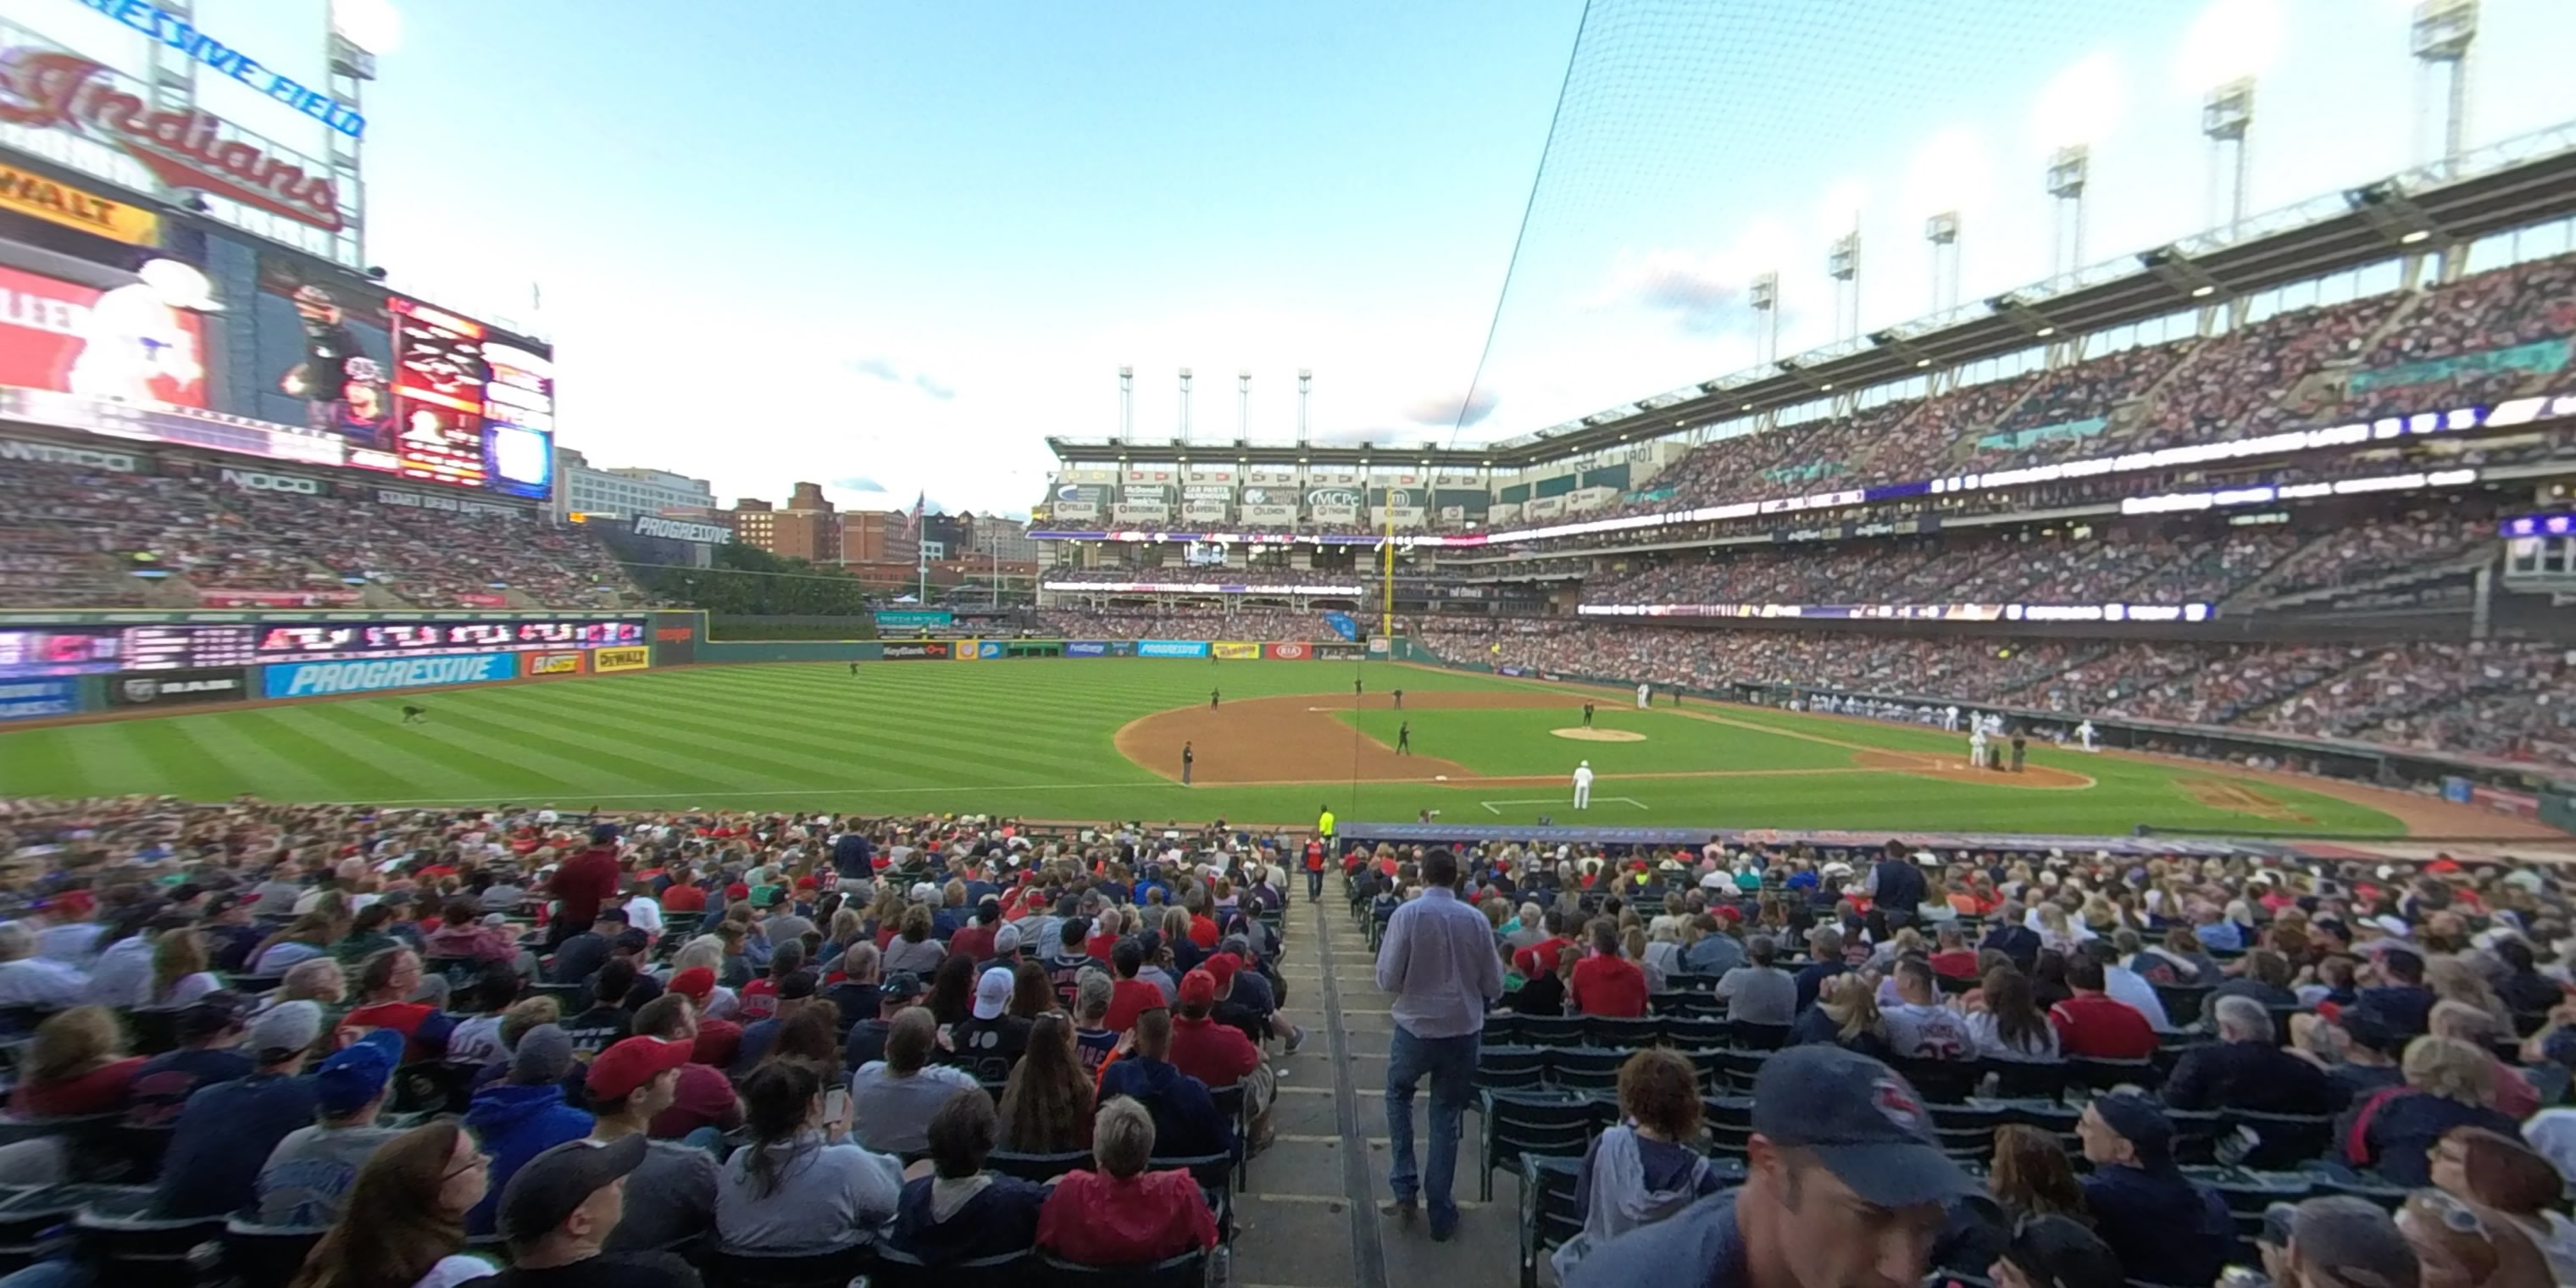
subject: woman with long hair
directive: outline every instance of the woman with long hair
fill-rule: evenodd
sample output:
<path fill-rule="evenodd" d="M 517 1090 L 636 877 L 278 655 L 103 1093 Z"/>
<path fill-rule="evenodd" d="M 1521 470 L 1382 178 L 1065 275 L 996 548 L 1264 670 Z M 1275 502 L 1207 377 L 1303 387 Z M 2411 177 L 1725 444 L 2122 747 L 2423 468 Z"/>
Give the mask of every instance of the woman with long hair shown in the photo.
<path fill-rule="evenodd" d="M 963 1022 L 969 1017 L 978 974 L 977 965 L 969 954 L 951 954 L 939 965 L 931 980 L 924 1004 L 942 1027 Z"/>
<path fill-rule="evenodd" d="M 263 941 L 246 957 L 247 973 L 255 975 L 276 975 L 303 961 L 328 956 L 331 945 L 345 934 L 345 923 L 335 919 L 327 899 L 325 904 L 299 916 L 284 928 Z"/>
<path fill-rule="evenodd" d="M 1076 1045 L 1076 1027 L 1061 1012 L 1038 1015 L 1031 1027 L 1026 1053 L 1012 1069 L 1000 1102 L 1000 1147 L 1013 1153 L 1058 1154 L 1089 1148 L 1094 1106 L 1094 1079 L 1085 1069 Z"/>
<path fill-rule="evenodd" d="M 208 969 L 209 961 L 203 937 L 193 929 L 182 928 L 165 931 L 154 943 L 150 992 L 147 1009 L 176 1009 L 185 1007 L 220 987 L 220 983 Z"/>
<path fill-rule="evenodd" d="M 716 1229 L 724 1249 L 782 1254 L 829 1251 L 855 1244 L 895 1212 L 902 1181 L 898 1160 L 845 1140 L 850 1128 L 848 1111 L 827 1121 L 822 1071 L 807 1061 L 788 1059 L 762 1064 L 745 1079 L 741 1088 L 750 1141 L 726 1162 L 716 1192 Z"/>
<path fill-rule="evenodd" d="M 808 1001 L 793 1015 L 782 1021 L 770 1049 L 763 1056 L 762 1063 L 786 1059 L 800 1059 L 813 1064 L 827 1084 L 838 1083 L 843 1050 L 838 1006 L 829 1000 L 817 998 Z"/>
<path fill-rule="evenodd" d="M 2566 1182 L 2553 1163 L 2521 1140 L 2486 1128 L 2460 1127 L 2444 1135 L 2429 1157 L 2430 1180 L 2436 1189 L 2503 1215 L 2533 1243 L 2547 1260 L 2553 1277 L 2560 1283 L 2576 1283 L 2576 1223 L 2555 1209 L 2561 1204 Z"/>
<path fill-rule="evenodd" d="M 1045 968 L 1035 961 L 1022 960 L 1013 967 L 1013 992 L 1006 1010 L 1006 1016 L 1032 1020 L 1057 1010 L 1057 998 Z"/>
<path fill-rule="evenodd" d="M 1967 1016 L 1968 1028 L 1980 1056 L 2003 1060 L 2038 1062 L 2056 1061 L 2062 1058 L 2058 1033 L 2036 1001 L 2033 983 L 2015 967 L 2005 964 L 1989 970 L 1980 989 L 1979 1007 Z"/>
<path fill-rule="evenodd" d="M 2011 1218 L 2039 1215 L 2063 1215 L 2090 1223 L 2081 1187 L 2065 1148 L 2053 1133 L 2027 1124 L 2007 1124 L 1996 1129 L 1987 1191 Z"/>
<path fill-rule="evenodd" d="M 443 1118 L 405 1131 L 382 1144 L 364 1161 L 341 1206 L 341 1216 L 313 1247 L 291 1288 L 444 1288 L 496 1274 L 494 1264 L 462 1253 L 467 1241 L 463 1218 L 488 1192 L 490 1162 L 457 1119 Z"/>
<path fill-rule="evenodd" d="M 29 1118 L 89 1114 L 119 1109 L 125 1103 L 131 1082 L 146 1059 L 125 1054 L 125 1039 L 113 1011 L 102 1006 L 84 1005 L 57 1012 L 39 1024 L 24 1056 L 23 1078 L 9 1095 L 8 1108 L 15 1117 Z"/>
<path fill-rule="evenodd" d="M 1793 1044 L 1831 1043 L 1884 1061 L 1893 1058 L 1887 1043 L 1874 992 L 1865 975 L 1854 971 L 1823 980 L 1817 1004 L 1797 1016 L 1789 1041 Z"/>

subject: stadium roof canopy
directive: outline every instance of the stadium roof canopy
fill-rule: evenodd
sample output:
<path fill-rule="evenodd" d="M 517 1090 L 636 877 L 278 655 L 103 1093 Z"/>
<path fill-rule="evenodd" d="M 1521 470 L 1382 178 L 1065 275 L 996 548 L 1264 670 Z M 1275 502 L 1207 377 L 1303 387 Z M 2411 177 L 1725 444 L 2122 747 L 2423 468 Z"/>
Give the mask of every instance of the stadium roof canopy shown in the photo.
<path fill-rule="evenodd" d="M 2050 341 L 2152 320 L 2186 310 L 2576 215 L 2576 123 L 2569 123 L 2430 166 L 2246 220 L 2243 224 L 2111 261 L 1930 317 L 1512 439 L 1452 447 L 1420 442 L 1348 446 L 1048 438 L 1052 452 L 1064 463 L 1184 459 L 1253 465 L 1428 466 L 1436 470 L 1524 469 L 1730 419 L 1807 404 L 1823 397 L 2024 351 Z"/>

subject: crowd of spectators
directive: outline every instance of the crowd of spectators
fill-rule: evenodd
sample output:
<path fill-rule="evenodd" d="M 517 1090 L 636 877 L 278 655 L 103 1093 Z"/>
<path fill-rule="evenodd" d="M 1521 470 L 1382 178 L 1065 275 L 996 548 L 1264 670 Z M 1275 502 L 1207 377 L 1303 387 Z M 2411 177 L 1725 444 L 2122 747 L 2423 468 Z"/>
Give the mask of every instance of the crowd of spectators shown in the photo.
<path fill-rule="evenodd" d="M 1743 683 L 1996 705 L 2053 713 L 2069 719 L 2107 717 L 2238 728 L 2559 763 L 2575 729 L 2576 669 L 2563 646 L 2533 643 L 2366 645 L 2259 644 L 1894 636 L 1818 631 L 1704 629 L 1537 619 L 1466 623 L 1429 618 L 1410 624 L 1419 642 L 1451 661 L 1707 690 Z"/>
<path fill-rule="evenodd" d="M 1784 1248 L 1860 1244 L 1882 1283 L 1969 1276 L 2009 1286 L 2237 1283 L 2226 1263 L 2259 1259 L 2283 1288 L 2542 1288 L 2576 1265 L 2576 1227 L 2560 1211 L 2576 1151 L 2576 1112 L 2561 1107 L 2576 1057 L 2567 891 L 2545 868 L 2435 860 L 2423 866 L 1984 850 L 1907 843 L 1841 847 L 1712 838 L 1704 845 L 1624 851 L 1502 842 L 1350 854 L 1351 897 L 1385 925 L 1378 981 L 1401 984 L 1394 1013 L 1456 1022 L 1435 1006 L 1481 975 L 1497 1008 L 1482 1019 L 1484 1041 L 1556 1047 L 1553 1026 L 1578 1016 L 1588 1047 L 1613 1025 L 1725 1023 L 1732 1052 L 1719 1067 L 1751 1103 L 1707 1099 L 1692 1055 L 1640 1042 L 1616 1067 L 1616 1122 L 1579 1143 L 1573 1234 L 1552 1257 L 1566 1288 L 1605 1288 Z M 2265 1172 L 2339 1196 L 2260 1209 Z M 1414 1181 L 1409 1132 L 1398 1134 L 1392 1181 L 1402 1205 Z M 1433 1235 L 1448 1203 L 1434 1096 Z M 2049 1105 L 2049 1125 L 1996 1122 L 1999 1104 Z M 1746 1179 L 1732 1191 L 1711 1175 L 1710 1157 L 1742 1160 Z M 1867 1219 L 1819 1216 L 1820 1197 L 1846 1194 Z M 1428 951 L 1440 984 L 1412 987 Z M 1389 1123 L 1404 1109 L 1390 1082 Z"/>
<path fill-rule="evenodd" d="M 1132 640 L 1150 638 L 1209 640 L 1294 641 L 1341 638 L 1319 613 L 1258 610 L 1232 610 L 1158 606 L 1131 610 L 1059 608 L 1039 611 L 1038 620 L 1044 633 L 1067 639 L 1102 640 Z"/>
<path fill-rule="evenodd" d="M 210 471 L 114 475 L 72 464 L 17 462 L 0 475 L 0 495 L 24 540 L 11 546 L 26 558 L 0 561 L 0 600 L 29 607 L 144 603 L 148 583 L 162 605 L 190 603 L 192 591 L 218 603 L 227 591 L 311 596 L 316 603 L 358 603 L 366 586 L 382 588 L 389 607 L 627 607 L 645 601 L 605 547 L 586 533 L 554 527 L 533 515 L 482 508 L 451 510 L 386 504 L 339 495 L 263 492 L 232 486 Z M 150 583 L 131 575 L 137 570 L 166 574 Z"/>
<path fill-rule="evenodd" d="M 1301 842 L 1223 828 L 1148 830 L 1141 823 L 1039 833 L 1014 820 L 741 814 L 636 815 L 614 824 L 531 810 L 445 811 L 130 800 L 8 804 L 0 828 L 8 852 L 51 846 L 59 875 L 7 897 L 45 896 L 0 926 L 0 1010 L 35 1027 L 8 1098 L 15 1119 L 114 1114 L 168 1130 L 152 1216 L 223 1217 L 322 1234 L 310 1266 L 358 1276 L 335 1259 L 387 1255 L 361 1224 L 428 1216 L 393 1210 L 393 1172 L 425 1170 L 430 1238 L 403 1276 L 356 1282 L 451 1284 L 495 1273 L 497 1260 L 549 1266 L 560 1235 L 660 1284 L 696 1281 L 674 1250 L 809 1256 L 873 1241 L 939 1265 L 1038 1247 L 1082 1263 L 1136 1264 L 1217 1246 L 1218 1214 L 1178 1159 L 1223 1159 L 1266 1143 L 1275 1080 L 1263 1053 L 1304 1041 L 1282 1001 L 1280 910 Z M 59 1184 L 86 1165 L 78 1140 L 20 1129 L 0 1152 L 0 1174 L 13 1184 Z M 1067 1159 L 1047 1183 L 984 1178 L 995 1150 Z M 566 1150 L 606 1170 L 566 1192 Z M 620 1175 L 630 1183 L 581 1222 L 582 1199 Z M 492 1240 L 433 1280 L 420 1278 L 471 1238 Z M 142 1031 L 171 1033 L 166 1051 L 128 1054 Z"/>

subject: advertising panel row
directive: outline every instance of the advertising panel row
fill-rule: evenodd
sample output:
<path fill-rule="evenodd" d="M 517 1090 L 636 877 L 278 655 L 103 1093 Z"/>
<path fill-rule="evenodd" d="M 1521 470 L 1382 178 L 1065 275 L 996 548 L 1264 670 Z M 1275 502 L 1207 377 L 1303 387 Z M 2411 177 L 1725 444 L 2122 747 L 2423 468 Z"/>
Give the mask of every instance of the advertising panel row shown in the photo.
<path fill-rule="evenodd" d="M 1221 660 L 1305 660 L 1327 658 L 1348 659 L 1365 655 L 1365 649 L 1360 645 L 1322 644 L 1299 641 L 1270 642 L 1248 641 L 1174 641 L 1170 640 L 1106 641 L 1071 640 L 1063 644 L 1062 657 L 1116 657 L 1213 658 Z"/>
<path fill-rule="evenodd" d="M 1973 603 L 1938 604 L 1791 605 L 1750 603 L 1726 604 L 1580 605 L 1578 615 L 1592 617 L 1866 620 L 1894 620 L 1964 622 L 2017 622 L 2202 623 L 2216 615 L 2215 606 L 2202 602 L 2172 604 L 2140 604 L 2118 603 L 2067 605 Z"/>
<path fill-rule="evenodd" d="M 889 642 L 882 645 L 882 657 L 886 660 L 948 660 L 951 656 L 951 644 L 947 641 L 921 641 L 917 642 Z"/>
<path fill-rule="evenodd" d="M 317 662 L 266 666 L 261 673 L 262 695 L 271 699 L 318 696 L 499 681 L 527 676 L 579 674 L 585 661 L 582 651 L 567 650 L 535 653 L 476 653 L 361 661 Z M 589 649 L 586 660 L 591 671 L 603 673 L 644 669 L 650 665 L 650 649 L 641 646 Z"/>
<path fill-rule="evenodd" d="M 1255 642 L 1232 641 L 1217 641 L 1210 645 L 1212 654 L 1215 658 L 1227 660 L 1247 660 L 1260 658 L 1263 654 L 1262 644 Z"/>

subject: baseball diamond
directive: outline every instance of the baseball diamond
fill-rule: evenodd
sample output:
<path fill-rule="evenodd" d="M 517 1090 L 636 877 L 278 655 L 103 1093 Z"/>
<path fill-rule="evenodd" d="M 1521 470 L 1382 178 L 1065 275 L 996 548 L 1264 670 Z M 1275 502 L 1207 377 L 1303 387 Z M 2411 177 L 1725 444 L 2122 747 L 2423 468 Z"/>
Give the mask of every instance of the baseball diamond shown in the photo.
<path fill-rule="evenodd" d="M 15 792 L 71 797 L 142 793 L 384 804 L 513 801 L 608 809 L 707 806 L 861 809 L 875 814 L 972 808 L 1041 818 L 1131 817 L 1296 822 L 1326 802 L 1349 818 L 1409 819 L 1426 810 L 1563 818 L 1576 759 L 1592 761 L 1603 802 L 1616 796 L 1672 826 L 1968 830 L 2122 835 L 2141 825 L 2255 833 L 2283 829 L 2361 837 L 2516 834 L 2519 821 L 2471 808 L 2329 779 L 2235 771 L 2221 783 L 2205 763 L 2035 747 L 2023 773 L 1972 769 L 1950 735 L 1871 721 L 1715 704 L 1642 710 L 1603 701 L 1599 690 L 1396 663 L 1226 662 L 1225 703 L 1209 709 L 1205 664 L 1136 658 L 1061 658 L 972 666 L 774 664 L 697 668 L 452 690 L 415 697 L 435 718 L 405 727 L 396 698 L 349 696 L 0 733 L 0 775 Z M 1600 731 L 1636 737 L 1570 747 L 1556 734 L 1589 697 Z M 1413 755 L 1394 754 L 1397 724 L 1411 722 Z M 1193 784 L 1179 782 L 1182 745 L 1195 746 Z"/>

